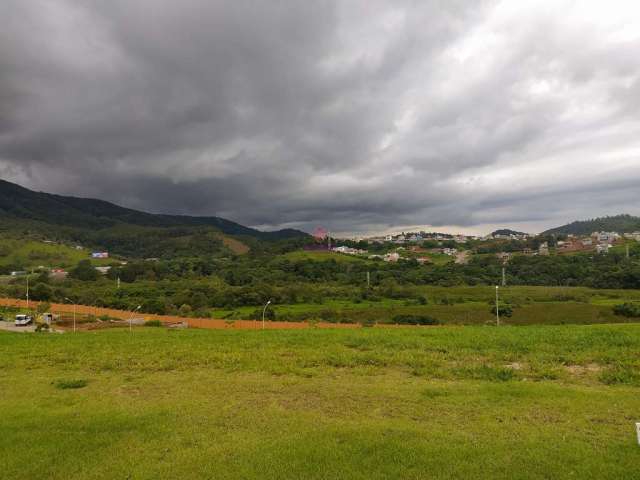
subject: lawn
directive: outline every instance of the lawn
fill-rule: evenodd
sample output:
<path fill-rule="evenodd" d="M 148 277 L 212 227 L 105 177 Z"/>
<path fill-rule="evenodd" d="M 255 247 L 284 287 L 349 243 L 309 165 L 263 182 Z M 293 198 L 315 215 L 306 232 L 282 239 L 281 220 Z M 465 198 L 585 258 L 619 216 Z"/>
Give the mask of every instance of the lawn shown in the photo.
<path fill-rule="evenodd" d="M 378 328 L 353 331 L 331 330 L 279 331 L 172 331 L 154 328 L 57 335 L 0 333 L 1 368 L 0 387 L 5 414 L 0 417 L 0 438 L 4 439 L 0 462 L 3 479 L 34 478 L 60 479 L 253 478 L 293 479 L 552 478 L 640 478 L 640 447 L 636 443 L 634 422 L 640 420 L 640 324 L 577 326 Z"/>
<path fill-rule="evenodd" d="M 19 265 L 25 268 L 35 268 L 39 266 L 43 266 L 52 268 L 69 267 L 74 266 L 81 260 L 90 258 L 90 250 L 85 249 L 79 250 L 66 245 L 27 240 L 23 241 L 19 240 L 4 238 L 0 238 L 0 266 L 13 265 Z M 115 259 L 91 259 L 92 263 L 97 266 L 111 264 Z"/>

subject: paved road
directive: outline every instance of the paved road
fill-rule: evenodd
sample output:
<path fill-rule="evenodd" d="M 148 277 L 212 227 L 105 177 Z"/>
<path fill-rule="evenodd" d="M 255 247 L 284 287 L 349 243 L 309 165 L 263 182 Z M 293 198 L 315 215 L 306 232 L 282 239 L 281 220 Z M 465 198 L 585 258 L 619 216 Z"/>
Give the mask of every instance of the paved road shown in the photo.
<path fill-rule="evenodd" d="M 0 330 L 12 331 L 19 332 L 34 332 L 35 330 L 35 326 L 31 325 L 27 326 L 21 326 L 19 327 L 15 326 L 14 322 L 2 321 L 0 321 Z"/>

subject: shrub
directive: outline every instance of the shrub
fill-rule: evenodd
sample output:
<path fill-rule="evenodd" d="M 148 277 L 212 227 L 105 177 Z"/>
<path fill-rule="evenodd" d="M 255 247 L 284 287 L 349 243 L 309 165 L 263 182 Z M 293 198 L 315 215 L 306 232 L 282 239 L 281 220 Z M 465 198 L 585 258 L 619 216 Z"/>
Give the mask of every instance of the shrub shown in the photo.
<path fill-rule="evenodd" d="M 498 308 L 498 312 L 501 318 L 502 317 L 511 317 L 513 314 L 513 309 L 511 305 L 507 304 L 500 304 Z M 490 307 L 489 312 L 494 315 L 496 314 L 496 309 L 495 304 L 491 306 Z"/>
<path fill-rule="evenodd" d="M 616 305 L 612 308 L 615 315 L 629 317 L 640 317 L 640 304 L 629 303 L 625 302 L 626 303 Z"/>
<path fill-rule="evenodd" d="M 159 320 L 149 320 L 144 323 L 144 326 L 151 327 L 161 327 L 162 325 L 161 321 Z"/>
<path fill-rule="evenodd" d="M 402 325 L 436 325 L 440 323 L 437 319 L 431 317 L 426 315 L 397 315 L 392 318 L 394 323 Z"/>
<path fill-rule="evenodd" d="M 88 383 L 88 381 L 83 379 L 69 379 L 65 380 L 57 380 L 55 383 L 56 388 L 61 389 L 77 389 L 85 387 Z"/>
<path fill-rule="evenodd" d="M 49 331 L 49 325 L 45 323 L 39 323 L 36 328 L 35 330 L 36 332 Z"/>

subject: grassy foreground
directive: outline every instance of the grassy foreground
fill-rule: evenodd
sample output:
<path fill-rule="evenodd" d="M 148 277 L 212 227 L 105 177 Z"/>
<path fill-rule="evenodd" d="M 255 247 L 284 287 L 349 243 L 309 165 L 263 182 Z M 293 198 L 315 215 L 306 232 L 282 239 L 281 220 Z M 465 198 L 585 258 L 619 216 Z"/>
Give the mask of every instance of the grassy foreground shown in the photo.
<path fill-rule="evenodd" d="M 0 333 L 0 390 L 2 397 L 0 470 L 3 479 L 32 478 L 62 479 L 249 478 L 297 479 L 466 478 L 640 478 L 640 447 L 636 443 L 634 423 L 640 419 L 640 324 L 619 325 L 495 327 L 443 327 L 395 329 L 276 331 L 171 331 L 150 328 L 61 335 Z"/>

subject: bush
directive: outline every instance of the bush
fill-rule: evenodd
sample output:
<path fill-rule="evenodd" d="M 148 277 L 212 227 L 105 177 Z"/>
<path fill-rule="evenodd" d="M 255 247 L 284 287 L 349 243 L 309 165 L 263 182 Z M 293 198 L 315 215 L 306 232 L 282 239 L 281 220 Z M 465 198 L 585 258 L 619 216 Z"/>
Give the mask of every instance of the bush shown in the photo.
<path fill-rule="evenodd" d="M 149 327 L 161 327 L 162 325 L 161 321 L 159 320 L 149 320 L 144 323 L 144 326 Z"/>
<path fill-rule="evenodd" d="M 77 279 L 83 281 L 93 281 L 97 280 L 99 275 L 97 270 L 94 268 L 89 260 L 81 260 L 74 269 L 69 272 L 69 277 Z"/>
<path fill-rule="evenodd" d="M 56 388 L 61 389 L 77 389 L 85 387 L 88 383 L 88 381 L 83 379 L 73 379 L 69 380 L 59 380 L 55 382 Z"/>
<path fill-rule="evenodd" d="M 431 317 L 426 315 L 397 315 L 392 318 L 394 323 L 402 325 L 436 325 L 440 323 L 437 319 Z"/>
<path fill-rule="evenodd" d="M 500 304 L 498 308 L 498 312 L 500 317 L 512 317 L 513 313 L 513 309 L 511 305 L 507 304 Z M 491 306 L 490 307 L 489 312 L 494 315 L 496 314 L 496 309 L 495 304 Z"/>
<path fill-rule="evenodd" d="M 36 328 L 35 331 L 37 332 L 41 332 L 43 331 L 48 332 L 49 330 L 49 325 L 45 323 L 39 323 Z"/>
<path fill-rule="evenodd" d="M 629 317 L 640 317 L 640 304 L 629 303 L 625 302 L 626 303 L 616 305 L 612 308 L 615 315 Z"/>

